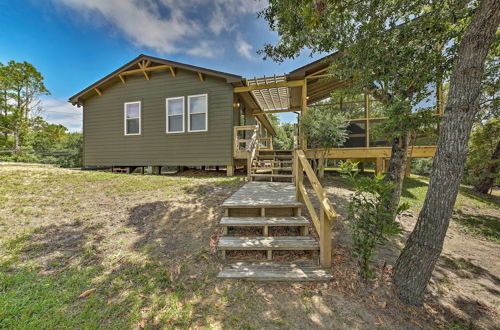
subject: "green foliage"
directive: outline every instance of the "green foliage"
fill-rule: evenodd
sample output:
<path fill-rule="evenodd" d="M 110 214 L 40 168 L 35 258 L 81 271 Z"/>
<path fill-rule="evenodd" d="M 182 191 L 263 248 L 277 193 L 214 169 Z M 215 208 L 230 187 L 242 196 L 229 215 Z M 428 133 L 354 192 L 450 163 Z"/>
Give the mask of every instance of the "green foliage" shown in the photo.
<path fill-rule="evenodd" d="M 70 168 L 83 166 L 83 133 L 68 133 L 64 134 L 60 141 L 54 145 L 51 149 L 42 154 L 42 162 L 56 165 L 62 167 Z"/>
<path fill-rule="evenodd" d="M 260 53 L 277 61 L 298 56 L 304 48 L 313 53 L 339 53 L 328 59 L 330 71 L 337 80 L 351 80 L 350 93 L 372 92 L 377 98 L 386 101 L 397 130 L 404 130 L 398 126 L 412 124 L 406 119 L 418 109 L 417 105 L 434 94 L 433 88 L 436 82 L 446 80 L 457 52 L 457 42 L 464 31 L 463 26 L 469 21 L 477 3 L 468 5 L 455 1 L 424 1 L 418 0 L 396 1 L 301 1 L 270 0 L 268 7 L 259 14 L 269 23 L 270 29 L 277 32 L 280 37 L 275 45 L 267 44 Z"/>
<path fill-rule="evenodd" d="M 13 152 L 0 153 L 0 160 L 4 161 L 25 162 L 37 162 L 48 163 L 66 167 L 82 167 L 82 133 L 67 133 L 67 128 L 62 125 L 48 123 L 38 114 L 44 110 L 41 110 L 39 96 L 50 94 L 44 84 L 44 79 L 34 66 L 27 62 L 19 62 L 11 61 L 6 65 L 0 63 L 0 150 L 5 151 L 9 150 Z M 18 143 L 16 149 L 16 139 Z"/>
<path fill-rule="evenodd" d="M 289 150 L 293 149 L 293 141 L 295 134 L 294 129 L 294 125 L 291 123 L 283 123 L 275 127 L 277 134 L 273 139 L 273 146 L 275 150 Z"/>
<path fill-rule="evenodd" d="M 50 94 L 43 81 L 44 79 L 34 66 L 27 62 L 23 62 L 9 61 L 7 65 L 0 63 L 0 131 L 4 133 L 6 137 L 10 134 L 17 136 L 21 144 L 24 144 L 27 137 L 40 109 L 40 96 Z M 7 147 L 14 148 L 13 143 Z M 8 142 L 7 138 L 4 142 Z"/>
<path fill-rule="evenodd" d="M 355 189 L 352 199 L 348 204 L 348 211 L 347 218 L 350 222 L 352 232 L 353 246 L 353 255 L 358 261 L 361 275 L 365 280 L 374 276 L 371 268 L 377 247 L 385 245 L 389 238 L 402 232 L 398 223 L 394 221 L 391 212 L 386 208 L 387 202 L 391 200 L 392 194 L 392 184 L 384 179 L 382 175 L 371 177 L 358 176 L 357 163 L 345 162 L 341 164 L 341 173 Z M 410 207 L 406 204 L 401 204 L 396 211 L 397 216 Z"/>
<path fill-rule="evenodd" d="M 468 184 L 475 185 L 487 176 L 493 177 L 498 184 L 499 182 L 500 176 L 497 172 L 489 173 L 488 169 L 492 162 L 499 164 L 500 160 L 498 159 L 491 159 L 500 141 L 500 118 L 494 118 L 483 124 L 479 123 L 476 124 L 469 141 L 469 150 L 465 173 L 464 182 Z"/>
<path fill-rule="evenodd" d="M 413 158 L 411 161 L 411 171 L 416 174 L 421 175 L 429 175 L 431 172 L 432 164 L 433 162 L 433 158 Z"/>
<path fill-rule="evenodd" d="M 77 167 L 82 167 L 83 163 L 83 133 L 64 133 L 55 140 L 46 138 L 54 132 L 48 132 L 42 131 L 36 132 L 30 138 L 34 143 L 24 146 L 17 155 L 13 152 L 0 154 L 0 161 L 34 163 L 41 163 L 50 164 L 62 167 L 72 168 Z M 61 126 L 66 130 L 65 126 L 59 125 L 48 124 L 48 127 L 57 127 Z"/>
<path fill-rule="evenodd" d="M 302 115 L 300 123 L 302 132 L 307 138 L 308 145 L 312 148 L 328 148 L 341 146 L 344 143 L 348 136 L 347 127 L 348 124 L 344 116 L 333 111 L 328 107 L 313 107 Z"/>

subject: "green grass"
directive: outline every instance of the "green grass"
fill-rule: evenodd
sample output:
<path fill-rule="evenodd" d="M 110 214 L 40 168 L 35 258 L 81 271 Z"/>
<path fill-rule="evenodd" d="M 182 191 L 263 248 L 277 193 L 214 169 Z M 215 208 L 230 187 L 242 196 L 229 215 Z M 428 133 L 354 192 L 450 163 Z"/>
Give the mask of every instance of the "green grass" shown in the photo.
<path fill-rule="evenodd" d="M 401 198 L 401 202 L 408 203 L 411 209 L 416 210 L 420 210 L 423 204 L 428 187 L 428 185 L 420 180 L 411 178 L 406 178 L 404 182 L 402 195 Z"/>
<path fill-rule="evenodd" d="M 457 222 L 461 227 L 463 231 L 473 236 L 483 238 L 500 244 L 500 219 L 497 217 L 482 215 L 480 216 L 467 214 L 457 209 L 453 216 L 453 220 Z"/>
<path fill-rule="evenodd" d="M 108 275 L 103 275 L 104 270 L 103 266 L 90 266 L 78 269 L 74 267 L 56 275 L 40 275 L 38 269 L 28 269 L 24 268 L 13 271 L 2 269 L 0 275 L 0 328 L 90 328 L 109 327 L 119 329 L 132 327 L 139 322 L 152 325 L 156 322 L 184 328 L 189 325 L 189 316 L 192 311 L 192 305 L 180 303 L 185 295 L 185 289 L 182 284 L 173 285 L 165 268 L 159 264 L 150 262 L 142 265 L 129 263 Z M 82 292 L 92 288 L 97 288 L 94 293 L 85 298 L 78 298 Z M 142 310 L 147 307 L 147 314 Z M 153 319 L 159 315 L 159 319 Z"/>
<path fill-rule="evenodd" d="M 495 209 L 499 208 L 499 204 L 492 199 L 485 195 L 478 193 L 467 187 L 461 187 L 458 195 L 452 220 L 456 222 L 464 232 L 473 236 L 483 238 L 500 244 L 500 218 L 483 214 L 477 215 L 470 214 L 471 211 L 464 212 L 461 208 L 477 208 L 479 209 L 488 207 Z M 422 182 L 429 179 L 423 178 L 408 178 L 405 179 L 401 202 L 405 202 L 409 204 L 412 210 L 419 212 L 424 202 L 428 187 L 427 183 Z"/>

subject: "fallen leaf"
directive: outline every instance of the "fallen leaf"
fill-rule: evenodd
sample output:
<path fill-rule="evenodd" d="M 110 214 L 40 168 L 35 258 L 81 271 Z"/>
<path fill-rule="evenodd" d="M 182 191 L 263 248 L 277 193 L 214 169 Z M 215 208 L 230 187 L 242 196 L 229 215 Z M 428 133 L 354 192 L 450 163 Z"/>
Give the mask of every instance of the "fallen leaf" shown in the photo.
<path fill-rule="evenodd" d="M 97 288 L 93 288 L 88 290 L 87 290 L 82 293 L 78 298 L 84 298 L 88 296 L 97 290 L 95 289 Z"/>

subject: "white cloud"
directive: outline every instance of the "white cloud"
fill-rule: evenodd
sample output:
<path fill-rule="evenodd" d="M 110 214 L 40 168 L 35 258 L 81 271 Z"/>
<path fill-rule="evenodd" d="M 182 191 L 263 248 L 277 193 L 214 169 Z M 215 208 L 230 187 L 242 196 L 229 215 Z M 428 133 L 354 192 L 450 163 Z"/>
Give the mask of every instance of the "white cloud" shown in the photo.
<path fill-rule="evenodd" d="M 140 46 L 145 46 L 162 53 L 172 53 L 180 50 L 179 42 L 185 38 L 194 36 L 202 32 L 197 22 L 186 18 L 182 10 L 173 5 L 168 7 L 168 16 L 164 17 L 159 15 L 159 10 L 158 5 L 150 1 L 142 2 L 131 0 L 54 0 L 77 10 L 86 12 L 86 14 L 92 13 L 99 14 L 107 21 L 116 27 L 136 44 Z"/>
<path fill-rule="evenodd" d="M 220 55 L 224 52 L 224 49 L 222 48 L 217 47 L 214 43 L 206 41 L 200 41 L 198 45 L 188 50 L 187 52 L 189 55 L 207 57 L 214 57 Z"/>
<path fill-rule="evenodd" d="M 236 39 L 236 44 L 235 46 L 237 51 L 244 57 L 248 59 L 253 60 L 254 58 L 253 54 L 254 54 L 252 45 L 245 41 L 241 35 L 238 35 Z"/>
<path fill-rule="evenodd" d="M 82 127 L 82 114 L 83 108 L 78 108 L 74 106 L 65 100 L 58 99 L 52 98 L 47 98 L 42 100 L 42 109 L 41 115 L 47 122 L 57 124 L 61 124 L 68 128 L 69 131 L 73 132 L 77 131 L 81 131 Z"/>
<path fill-rule="evenodd" d="M 150 48 L 162 54 L 166 54 L 184 52 L 194 56 L 213 57 L 220 55 L 222 51 L 224 40 L 216 40 L 222 32 L 232 32 L 238 29 L 242 29 L 240 22 L 245 15 L 254 15 L 267 5 L 267 1 L 238 0 L 90 0 L 52 0 L 55 4 L 64 5 L 75 10 L 90 23 L 97 24 L 99 20 L 103 20 L 115 28 L 137 46 Z"/>

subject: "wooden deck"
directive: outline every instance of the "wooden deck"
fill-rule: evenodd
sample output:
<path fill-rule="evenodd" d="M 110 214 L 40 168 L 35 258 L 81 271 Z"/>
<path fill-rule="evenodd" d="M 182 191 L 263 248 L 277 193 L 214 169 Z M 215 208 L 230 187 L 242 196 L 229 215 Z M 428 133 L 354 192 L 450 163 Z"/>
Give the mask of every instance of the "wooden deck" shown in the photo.
<path fill-rule="evenodd" d="M 283 208 L 296 207 L 300 207 L 303 205 L 296 200 L 296 191 L 293 183 L 271 182 L 248 182 L 223 203 L 222 207 L 229 208 L 246 208 L 269 207 Z"/>

